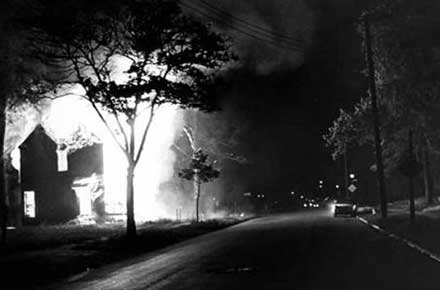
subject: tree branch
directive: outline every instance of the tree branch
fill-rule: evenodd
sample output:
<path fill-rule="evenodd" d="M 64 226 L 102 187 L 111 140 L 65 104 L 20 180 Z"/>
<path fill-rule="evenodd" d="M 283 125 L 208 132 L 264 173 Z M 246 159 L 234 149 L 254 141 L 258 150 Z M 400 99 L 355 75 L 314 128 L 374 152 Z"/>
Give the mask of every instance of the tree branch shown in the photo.
<path fill-rule="evenodd" d="M 150 114 L 148 122 L 144 130 L 143 134 L 138 151 L 134 162 L 135 165 L 135 167 L 139 160 L 145 144 L 145 141 L 153 119 L 155 111 L 154 112 L 155 106 L 157 104 L 155 104 L 157 97 L 157 95 L 152 101 L 150 110 Z"/>
<path fill-rule="evenodd" d="M 196 153 L 197 149 L 195 145 L 195 142 L 192 135 L 189 131 L 189 129 L 185 126 L 183 129 L 184 132 L 187 137 L 191 147 L 194 153 L 195 151 Z"/>
<path fill-rule="evenodd" d="M 128 159 L 129 157 L 128 150 L 123 147 L 125 146 L 122 145 L 113 131 L 105 118 L 97 106 L 93 101 L 88 98 L 87 97 L 88 100 L 91 104 L 94 109 L 97 113 L 99 117 L 103 122 L 105 126 L 108 130 L 114 140 L 118 146 L 123 152 L 126 156 Z M 121 133 L 126 137 L 124 132 Z"/>

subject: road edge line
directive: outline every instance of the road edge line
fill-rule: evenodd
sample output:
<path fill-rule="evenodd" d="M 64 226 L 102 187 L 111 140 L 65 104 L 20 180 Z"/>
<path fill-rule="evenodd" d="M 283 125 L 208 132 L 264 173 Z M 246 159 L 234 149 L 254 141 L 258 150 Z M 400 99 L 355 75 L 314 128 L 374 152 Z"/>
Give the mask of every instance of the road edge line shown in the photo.
<path fill-rule="evenodd" d="M 433 253 L 412 241 L 403 237 L 397 235 L 392 233 L 388 232 L 377 225 L 369 221 L 364 218 L 357 216 L 356 218 L 361 222 L 365 224 L 371 228 L 386 236 L 404 244 L 409 247 L 417 251 L 421 254 L 439 263 L 440 263 L 440 256 L 439 256 L 434 253 Z"/>

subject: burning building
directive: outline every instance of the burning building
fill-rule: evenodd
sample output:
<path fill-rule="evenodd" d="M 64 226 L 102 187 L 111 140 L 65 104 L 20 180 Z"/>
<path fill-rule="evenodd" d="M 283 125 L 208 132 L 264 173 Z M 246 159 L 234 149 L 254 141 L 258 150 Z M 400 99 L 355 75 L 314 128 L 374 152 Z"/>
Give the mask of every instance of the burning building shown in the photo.
<path fill-rule="evenodd" d="M 12 155 L 10 166 L 10 187 L 15 184 L 15 189 L 9 189 L 10 221 L 18 225 L 23 219 L 25 223 L 31 224 L 64 222 L 76 218 L 82 222 L 103 221 L 102 217 L 116 216 L 118 220 L 125 217 L 126 185 L 126 174 L 127 162 L 123 153 L 115 143 L 107 129 L 87 102 L 76 96 L 69 96 L 53 100 L 39 115 L 31 120 L 29 110 L 23 111 L 20 118 L 17 114 L 10 117 L 16 124 L 10 125 L 7 134 L 7 149 L 4 155 Z M 135 211 L 137 221 L 142 221 L 174 217 L 176 206 L 160 198 L 164 190 L 162 185 L 172 178 L 174 174 L 175 153 L 170 149 L 181 122 L 181 114 L 176 108 L 164 106 L 158 113 L 149 132 L 150 139 L 146 144 L 135 173 Z M 140 115 L 139 124 L 146 121 L 147 116 Z"/>
<path fill-rule="evenodd" d="M 75 149 L 64 144 L 59 144 L 46 132 L 42 126 L 38 125 L 19 147 L 20 157 L 20 166 L 19 171 L 22 201 L 23 216 L 25 224 L 52 223 L 64 222 L 78 217 L 87 219 L 92 218 L 99 219 L 104 213 L 102 178 L 103 172 L 103 146 L 99 143 L 90 143 Z"/>

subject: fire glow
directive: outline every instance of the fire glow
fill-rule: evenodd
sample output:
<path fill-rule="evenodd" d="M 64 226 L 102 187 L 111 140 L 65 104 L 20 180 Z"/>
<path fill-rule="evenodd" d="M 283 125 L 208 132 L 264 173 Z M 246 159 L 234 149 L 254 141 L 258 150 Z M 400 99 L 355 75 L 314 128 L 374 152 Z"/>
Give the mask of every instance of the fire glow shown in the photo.
<path fill-rule="evenodd" d="M 80 127 L 84 128 L 97 136 L 103 145 L 104 196 L 106 213 L 113 214 L 124 214 L 126 197 L 126 177 L 127 161 L 123 153 L 88 101 L 81 97 L 81 88 L 73 88 L 72 94 L 67 96 L 55 99 L 44 121 L 45 125 L 51 132 L 57 140 L 66 139 Z M 170 179 L 173 174 L 174 154 L 170 149 L 178 126 L 181 120 L 181 112 L 174 106 L 163 105 L 156 112 L 146 140 L 145 146 L 135 171 L 134 185 L 135 189 L 135 214 L 137 222 L 168 217 L 165 209 L 157 199 L 160 184 Z M 149 111 L 145 110 L 137 117 L 136 136 L 140 139 L 142 131 L 149 116 Z M 141 140 L 136 140 L 138 145 Z M 117 126 L 110 123 L 109 126 Z"/>

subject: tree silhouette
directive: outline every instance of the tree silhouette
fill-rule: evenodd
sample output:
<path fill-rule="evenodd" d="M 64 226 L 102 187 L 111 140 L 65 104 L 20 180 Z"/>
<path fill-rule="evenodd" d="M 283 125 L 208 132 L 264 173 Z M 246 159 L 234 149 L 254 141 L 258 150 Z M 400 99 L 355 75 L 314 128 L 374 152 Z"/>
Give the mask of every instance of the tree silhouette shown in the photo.
<path fill-rule="evenodd" d="M 29 31 L 23 27 L 20 23 L 24 9 L 25 1 L 18 0 L 0 1 L 0 53 L 1 57 L 0 62 L 0 149 L 2 153 L 0 158 L 0 245 L 6 243 L 6 228 L 8 221 L 8 206 L 6 201 L 5 178 L 4 174 L 5 170 L 4 157 L 6 143 L 5 138 L 7 122 L 7 112 L 14 109 L 18 106 L 35 102 L 39 100 L 41 95 L 52 88 L 51 84 L 42 80 L 50 80 L 51 76 L 45 71 L 45 66 L 31 55 L 31 45 L 28 38 Z"/>
<path fill-rule="evenodd" d="M 206 183 L 211 181 L 219 177 L 220 171 L 215 169 L 212 162 L 208 164 L 208 154 L 203 153 L 202 149 L 199 149 L 194 152 L 189 167 L 181 170 L 178 174 L 180 178 L 186 179 L 194 182 L 196 203 L 196 221 L 199 222 L 199 202 L 201 193 L 200 191 L 202 183 Z"/>
<path fill-rule="evenodd" d="M 88 100 L 127 159 L 127 237 L 133 237 L 137 234 L 134 213 L 134 189 L 133 185 L 134 173 L 144 148 L 151 125 L 158 108 L 165 104 L 170 104 L 185 108 L 194 108 L 209 112 L 218 108 L 214 99 L 210 97 L 209 92 L 218 71 L 233 58 L 228 45 L 224 38 L 211 30 L 198 20 L 183 14 L 177 1 L 168 0 L 164 1 L 156 0 L 141 1 L 127 0 L 110 4 L 106 3 L 99 10 L 87 1 L 54 1 L 40 12 L 34 24 L 35 38 L 39 44 L 38 51 L 45 59 L 49 58 L 59 69 L 71 72 L 68 82 L 80 85 L 84 91 L 83 97 Z M 122 72 L 116 70 L 117 62 L 129 62 L 128 69 Z M 144 124 L 139 124 L 138 117 L 143 114 L 148 114 Z M 135 125 L 143 128 L 138 137 Z"/>
<path fill-rule="evenodd" d="M 440 151 L 440 144 L 438 122 L 438 116 L 440 105 L 439 93 L 440 89 L 440 68 L 437 58 L 440 46 L 437 40 L 431 37 L 434 31 L 439 31 L 435 16 L 440 10 L 439 1 L 431 0 L 423 0 L 416 3 L 408 0 L 401 1 L 382 1 L 371 17 L 371 35 L 374 54 L 374 62 L 376 66 L 375 76 L 378 94 L 378 104 L 380 113 L 383 151 L 385 168 L 388 174 L 398 168 L 400 159 L 407 149 L 408 129 L 414 133 L 414 143 L 416 156 L 424 165 L 423 171 L 426 197 L 429 203 L 432 199 L 432 168 L 435 164 L 429 160 L 437 156 Z M 344 145 L 353 146 L 372 144 L 373 138 L 373 127 L 367 122 L 372 118 L 371 103 L 367 98 L 361 98 L 351 111 L 341 110 L 340 114 L 324 137 L 328 145 L 334 149 L 332 156 L 336 157 L 343 152 Z M 363 29 L 362 25 L 359 29 L 361 34 Z"/>

